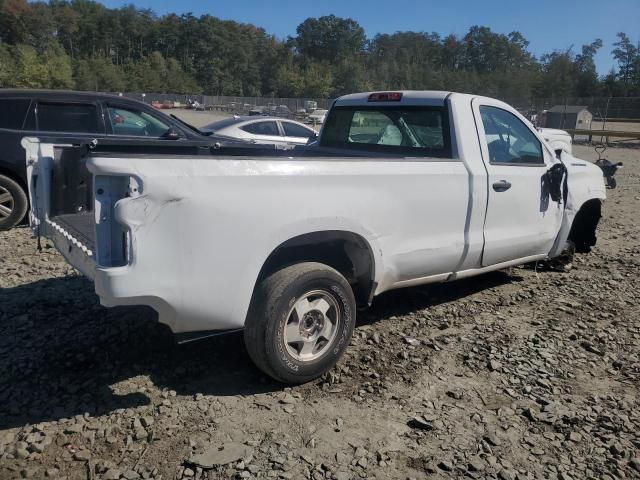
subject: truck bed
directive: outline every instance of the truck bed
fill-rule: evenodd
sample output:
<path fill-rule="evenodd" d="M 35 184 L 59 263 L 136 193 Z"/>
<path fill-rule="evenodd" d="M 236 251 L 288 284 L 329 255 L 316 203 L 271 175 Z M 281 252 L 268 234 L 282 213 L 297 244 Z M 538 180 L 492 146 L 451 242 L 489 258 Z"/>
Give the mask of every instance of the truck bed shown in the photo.
<path fill-rule="evenodd" d="M 50 221 L 60 227 L 68 234 L 84 246 L 90 251 L 95 251 L 95 220 L 93 212 L 82 212 L 75 214 L 64 214 L 51 217 Z"/>

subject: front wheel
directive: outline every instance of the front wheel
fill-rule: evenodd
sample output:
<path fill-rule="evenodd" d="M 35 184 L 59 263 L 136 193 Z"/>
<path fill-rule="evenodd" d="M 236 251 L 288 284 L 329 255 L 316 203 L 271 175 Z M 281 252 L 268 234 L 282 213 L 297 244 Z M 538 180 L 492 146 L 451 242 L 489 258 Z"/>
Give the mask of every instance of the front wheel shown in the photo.
<path fill-rule="evenodd" d="M 0 175 L 0 231 L 8 230 L 20 223 L 26 214 L 28 207 L 28 202 L 26 193 L 18 183 L 6 176 Z"/>
<path fill-rule="evenodd" d="M 246 347 L 251 358 L 258 368 L 277 381 L 289 384 L 305 383 L 320 376 L 332 368 L 340 358 L 350 341 L 355 322 L 355 300 L 349 282 L 338 272 L 325 264 L 306 262 L 281 269 L 263 280 L 258 286 L 246 321 L 244 337 Z"/>

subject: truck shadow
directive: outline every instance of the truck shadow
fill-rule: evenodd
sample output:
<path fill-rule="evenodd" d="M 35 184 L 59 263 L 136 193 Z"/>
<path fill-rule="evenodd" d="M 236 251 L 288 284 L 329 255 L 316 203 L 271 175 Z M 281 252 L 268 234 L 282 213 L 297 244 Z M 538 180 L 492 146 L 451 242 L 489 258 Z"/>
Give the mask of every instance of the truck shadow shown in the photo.
<path fill-rule="evenodd" d="M 93 416 L 107 415 L 116 410 L 161 403 L 162 399 L 151 386 L 180 395 L 203 394 L 221 396 L 246 395 L 279 391 L 284 387 L 269 380 L 254 367 L 245 351 L 241 332 L 177 346 L 170 331 L 156 321 L 155 311 L 142 307 L 121 307 L 107 310 L 99 305 L 90 282 L 81 277 L 71 276 L 44 280 L 0 290 L 0 386 L 0 429 L 9 428 L 67 418 L 87 413 Z M 358 325 L 368 324 L 457 299 L 484 289 L 517 281 L 517 277 L 499 272 L 450 284 L 414 288 L 386 293 L 378 298 L 371 309 L 361 315 Z"/>

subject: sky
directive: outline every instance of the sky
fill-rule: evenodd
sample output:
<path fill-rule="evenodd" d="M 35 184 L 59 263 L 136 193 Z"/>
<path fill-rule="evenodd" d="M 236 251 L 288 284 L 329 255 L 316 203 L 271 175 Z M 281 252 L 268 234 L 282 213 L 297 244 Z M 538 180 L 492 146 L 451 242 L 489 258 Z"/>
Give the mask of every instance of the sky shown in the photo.
<path fill-rule="evenodd" d="M 451 33 L 463 36 L 471 25 L 489 26 L 493 31 L 506 34 L 514 30 L 520 31 L 530 43 L 529 50 L 537 56 L 555 51 L 563 51 L 573 46 L 574 52 L 579 52 L 582 45 L 590 43 L 596 38 L 601 38 L 605 44 L 595 59 L 599 74 L 604 75 L 615 65 L 611 53 L 617 32 L 625 32 L 635 44 L 640 42 L 640 0 L 509 0 L 395 0 L 391 1 L 367 0 L 179 0 L 101 0 L 107 7 L 117 7 L 132 3 L 140 8 L 152 8 L 157 14 L 178 13 L 209 14 L 220 18 L 255 24 L 281 39 L 295 35 L 296 26 L 307 18 L 333 14 L 337 16 L 352 18 L 360 23 L 369 38 L 378 33 L 391 33 L 404 30 L 436 32 L 444 36 Z"/>

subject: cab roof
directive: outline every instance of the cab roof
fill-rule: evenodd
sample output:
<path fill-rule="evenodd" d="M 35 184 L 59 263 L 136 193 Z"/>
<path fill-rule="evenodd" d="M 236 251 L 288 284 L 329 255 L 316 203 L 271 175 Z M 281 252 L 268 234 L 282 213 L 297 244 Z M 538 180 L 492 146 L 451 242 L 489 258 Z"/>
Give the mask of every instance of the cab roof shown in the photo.
<path fill-rule="evenodd" d="M 336 106 L 351 106 L 374 105 L 400 105 L 407 106 L 414 105 L 443 106 L 446 99 L 452 92 L 446 91 L 424 91 L 402 90 L 388 90 L 386 91 L 375 91 L 351 94 L 339 97 L 334 104 Z M 379 94 L 401 94 L 400 100 L 392 100 L 376 101 L 375 98 Z M 373 95 L 374 99 L 370 99 Z"/>

